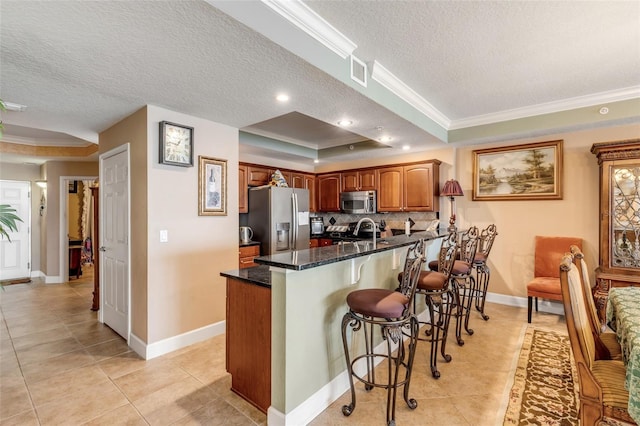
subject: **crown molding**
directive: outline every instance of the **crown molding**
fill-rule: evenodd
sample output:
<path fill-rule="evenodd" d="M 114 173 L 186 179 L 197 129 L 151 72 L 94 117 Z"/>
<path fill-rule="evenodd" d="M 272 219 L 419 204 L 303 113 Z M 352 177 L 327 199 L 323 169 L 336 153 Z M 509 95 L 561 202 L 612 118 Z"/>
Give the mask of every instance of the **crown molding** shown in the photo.
<path fill-rule="evenodd" d="M 296 26 L 331 50 L 342 58 L 345 59 L 351 55 L 358 46 L 349 39 L 329 23 L 307 6 L 301 0 L 261 0 L 264 4 Z"/>
<path fill-rule="evenodd" d="M 604 104 L 640 98 L 640 85 L 627 88 L 603 92 L 582 96 L 520 108 L 466 118 L 452 121 L 448 130 L 453 130 L 490 124 L 558 112 Z"/>
<path fill-rule="evenodd" d="M 371 78 L 376 81 L 397 96 L 412 106 L 438 124 L 448 130 L 451 121 L 425 99 L 374 59 Z"/>

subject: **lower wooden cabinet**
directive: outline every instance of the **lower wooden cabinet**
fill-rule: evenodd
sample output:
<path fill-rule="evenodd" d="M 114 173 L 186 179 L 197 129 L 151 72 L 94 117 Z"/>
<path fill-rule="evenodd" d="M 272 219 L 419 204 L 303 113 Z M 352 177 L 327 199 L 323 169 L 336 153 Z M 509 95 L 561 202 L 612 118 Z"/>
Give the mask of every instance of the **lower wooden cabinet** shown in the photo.
<path fill-rule="evenodd" d="M 260 245 L 254 245 L 250 246 L 244 246 L 239 248 L 239 269 L 257 266 L 257 264 L 253 262 L 253 259 L 260 256 Z"/>
<path fill-rule="evenodd" d="M 271 404 L 271 289 L 233 279 L 227 277 L 226 330 L 226 367 L 231 376 L 231 390 L 239 395 L 265 413 Z"/>

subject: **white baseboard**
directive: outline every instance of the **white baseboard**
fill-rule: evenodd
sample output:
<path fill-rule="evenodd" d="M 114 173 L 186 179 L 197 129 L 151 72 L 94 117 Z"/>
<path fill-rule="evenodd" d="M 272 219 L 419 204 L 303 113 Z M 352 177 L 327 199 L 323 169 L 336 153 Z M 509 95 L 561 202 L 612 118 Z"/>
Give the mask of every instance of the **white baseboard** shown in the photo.
<path fill-rule="evenodd" d="M 226 325 L 226 321 L 221 321 L 216 323 L 153 343 L 149 345 L 132 333 L 130 337 L 129 345 L 131 349 L 146 360 L 152 359 L 199 342 L 225 333 Z"/>
<path fill-rule="evenodd" d="M 45 275 L 42 271 L 38 270 L 34 271 L 32 269 L 30 276 L 32 278 L 44 278 L 45 276 Z"/>
<path fill-rule="evenodd" d="M 45 284 L 55 284 L 62 283 L 65 281 L 63 281 L 61 276 L 50 276 L 42 275 L 44 276 Z"/>
<path fill-rule="evenodd" d="M 499 304 L 527 308 L 528 304 L 528 297 L 522 297 L 510 296 L 487 292 L 487 296 L 486 301 Z M 564 309 L 561 302 L 539 299 L 538 303 L 539 311 L 560 315 L 564 315 Z"/>

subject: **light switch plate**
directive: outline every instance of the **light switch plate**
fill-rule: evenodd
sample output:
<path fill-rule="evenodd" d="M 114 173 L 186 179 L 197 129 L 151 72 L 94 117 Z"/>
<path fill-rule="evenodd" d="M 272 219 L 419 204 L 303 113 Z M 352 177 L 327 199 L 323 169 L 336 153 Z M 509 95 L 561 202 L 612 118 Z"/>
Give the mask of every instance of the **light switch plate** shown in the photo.
<path fill-rule="evenodd" d="M 168 242 L 168 230 L 160 230 L 160 242 Z"/>

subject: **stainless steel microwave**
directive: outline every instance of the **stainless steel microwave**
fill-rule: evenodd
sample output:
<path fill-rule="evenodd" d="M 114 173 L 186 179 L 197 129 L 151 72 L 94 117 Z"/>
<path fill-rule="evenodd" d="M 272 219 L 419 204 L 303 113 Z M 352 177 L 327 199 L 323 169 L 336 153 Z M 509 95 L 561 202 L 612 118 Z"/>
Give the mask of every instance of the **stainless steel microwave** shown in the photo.
<path fill-rule="evenodd" d="M 344 192 L 340 193 L 340 207 L 342 212 L 348 214 L 371 214 L 376 213 L 377 209 L 376 198 L 376 191 L 355 191 L 353 192 Z"/>

